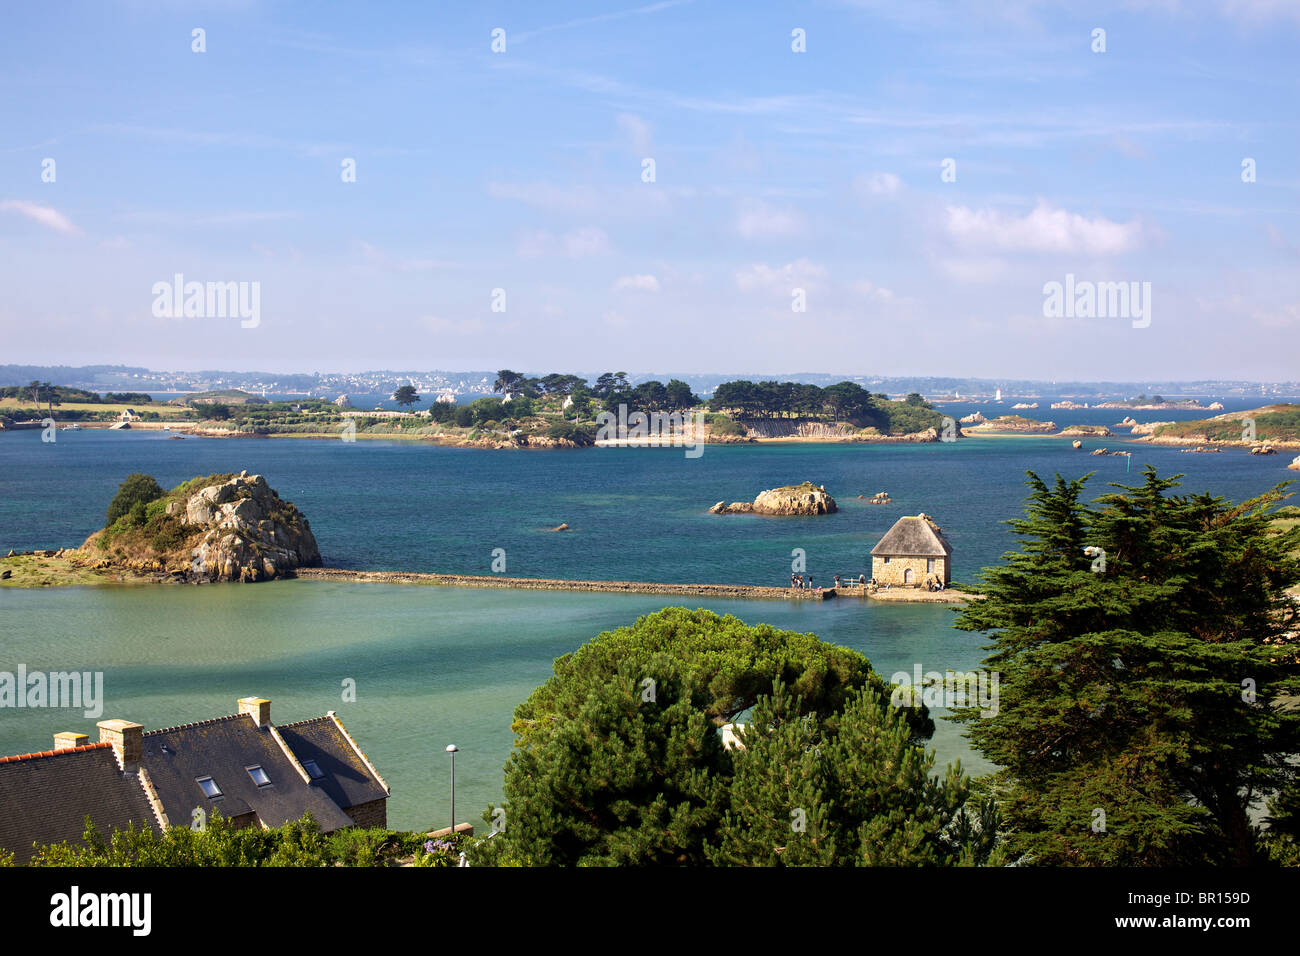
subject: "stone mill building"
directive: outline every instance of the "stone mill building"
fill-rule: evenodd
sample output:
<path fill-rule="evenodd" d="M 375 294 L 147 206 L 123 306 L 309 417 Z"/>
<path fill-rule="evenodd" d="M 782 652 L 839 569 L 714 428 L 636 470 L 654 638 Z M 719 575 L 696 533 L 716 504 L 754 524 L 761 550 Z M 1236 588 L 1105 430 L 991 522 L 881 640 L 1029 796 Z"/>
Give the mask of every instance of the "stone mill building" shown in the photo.
<path fill-rule="evenodd" d="M 940 580 L 947 586 L 951 580 L 951 561 L 952 549 L 939 527 L 930 516 L 923 514 L 901 517 L 872 550 L 872 578 L 880 585 L 923 587 L 928 580 Z"/>

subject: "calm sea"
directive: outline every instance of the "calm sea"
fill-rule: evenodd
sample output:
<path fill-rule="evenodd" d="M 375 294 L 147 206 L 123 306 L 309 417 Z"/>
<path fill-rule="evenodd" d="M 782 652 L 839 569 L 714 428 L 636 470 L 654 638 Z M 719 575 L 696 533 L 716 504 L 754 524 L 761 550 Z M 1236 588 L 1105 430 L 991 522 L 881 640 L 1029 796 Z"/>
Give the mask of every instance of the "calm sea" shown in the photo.
<path fill-rule="evenodd" d="M 0 434 L 0 549 L 74 546 L 102 524 L 105 506 L 124 475 L 143 470 L 168 487 L 196 475 L 245 469 L 259 473 L 308 515 L 328 566 L 490 574 L 493 548 L 504 549 L 510 575 L 696 582 L 785 584 L 793 549 L 803 549 L 817 583 L 868 569 L 868 551 L 899 515 L 925 511 L 940 523 L 954 546 L 954 580 L 968 580 L 1014 544 L 1002 522 L 1022 512 L 1025 471 L 1072 476 L 1095 470 L 1091 490 L 1100 495 L 1111 481 L 1136 483 L 1143 463 L 1186 474 L 1185 487 L 1241 499 L 1296 475 L 1284 467 L 1291 456 L 1252 457 L 1240 451 L 1200 456 L 1108 438 L 1103 445 L 1132 448 L 1133 458 L 1089 456 L 1054 438 L 980 438 L 950 444 L 714 446 L 692 460 L 679 449 L 597 449 L 567 452 L 497 452 L 440 448 L 406 442 L 170 439 L 157 433 L 81 430 L 45 445 L 38 430 Z M 0 589 L 0 669 L 103 671 L 107 717 L 123 717 L 154 728 L 230 713 L 238 696 L 271 697 L 273 721 L 290 722 L 335 709 L 394 788 L 389 821 L 400 828 L 445 825 L 450 814 L 446 744 L 457 743 L 457 817 L 479 823 L 482 809 L 501 796 L 501 769 L 510 750 L 512 708 L 550 674 L 551 662 L 596 634 L 661 608 L 665 599 L 654 596 L 527 592 L 291 581 L 248 586 Z M 689 604 L 801 631 L 859 650 L 882 672 L 973 668 L 981 660 L 980 637 L 950 628 L 953 612 L 945 607 L 867 605 L 856 600 L 798 603 L 694 600 Z M 806 480 L 825 485 L 842 507 L 838 514 L 807 519 L 705 514 L 714 501 L 749 499 L 764 488 Z M 97 738 L 93 719 L 72 711 L 4 710 L 0 712 L 0 754 L 46 749 L 57 731 L 79 730 Z M 958 758 L 971 770 L 988 769 L 951 724 L 941 721 L 934 743 L 941 763 Z M 891 507 L 869 507 L 856 498 L 884 490 L 894 497 Z M 343 702 L 344 681 L 356 681 L 356 702 Z M 1188 416 L 1152 412 L 1133 415 L 1140 420 Z M 571 532 L 547 532 L 564 521 Z"/>

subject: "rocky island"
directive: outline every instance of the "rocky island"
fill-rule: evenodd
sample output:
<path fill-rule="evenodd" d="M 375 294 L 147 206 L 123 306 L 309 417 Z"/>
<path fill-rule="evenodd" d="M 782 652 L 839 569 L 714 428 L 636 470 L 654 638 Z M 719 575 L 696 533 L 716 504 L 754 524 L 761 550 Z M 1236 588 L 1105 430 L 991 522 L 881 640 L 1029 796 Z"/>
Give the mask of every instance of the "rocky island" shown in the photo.
<path fill-rule="evenodd" d="M 809 481 L 798 485 L 786 486 L 763 491 L 751 502 L 736 502 L 729 504 L 721 500 L 709 509 L 709 513 L 721 514 L 750 513 L 764 515 L 822 515 L 838 511 L 836 503 L 823 486 L 814 485 Z"/>
<path fill-rule="evenodd" d="M 982 423 L 968 427 L 966 431 L 970 433 L 1008 433 L 1031 434 L 1048 434 L 1057 432 L 1057 425 L 1050 421 L 1043 422 L 1018 415 L 1008 415 L 988 420 Z"/>
<path fill-rule="evenodd" d="M 149 475 L 129 475 L 108 509 L 106 527 L 88 537 L 78 548 L 10 555 L 4 559 L 7 583 L 35 585 L 102 583 L 106 581 L 149 580 L 200 583 L 224 581 L 255 582 L 291 576 L 297 568 L 321 565 L 321 556 L 307 520 L 293 504 L 280 498 L 262 476 L 245 473 L 218 474 L 192 479 L 165 493 Z"/>

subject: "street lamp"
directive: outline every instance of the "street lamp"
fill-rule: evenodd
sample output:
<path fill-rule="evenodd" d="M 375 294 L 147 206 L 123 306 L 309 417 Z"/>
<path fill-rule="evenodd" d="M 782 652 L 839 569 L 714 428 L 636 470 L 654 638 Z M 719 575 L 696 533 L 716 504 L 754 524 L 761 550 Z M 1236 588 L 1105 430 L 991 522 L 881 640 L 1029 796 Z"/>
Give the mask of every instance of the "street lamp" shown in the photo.
<path fill-rule="evenodd" d="M 454 744 L 449 744 L 445 749 L 450 756 L 451 760 L 451 828 L 450 835 L 454 839 L 456 831 L 455 812 L 455 788 L 454 765 L 455 753 L 458 752 L 458 747 Z"/>

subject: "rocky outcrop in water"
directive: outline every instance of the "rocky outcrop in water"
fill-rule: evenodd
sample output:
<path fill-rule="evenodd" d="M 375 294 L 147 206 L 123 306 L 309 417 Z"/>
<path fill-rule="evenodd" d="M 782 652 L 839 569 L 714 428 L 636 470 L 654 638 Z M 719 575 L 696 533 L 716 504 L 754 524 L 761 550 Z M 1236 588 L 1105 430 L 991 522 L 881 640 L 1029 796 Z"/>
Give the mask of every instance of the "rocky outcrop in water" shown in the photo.
<path fill-rule="evenodd" d="M 808 481 L 798 485 L 786 486 L 761 492 L 752 503 L 739 502 L 728 504 L 721 500 L 709 509 L 710 514 L 752 513 L 766 515 L 819 515 L 833 513 L 838 510 L 835 501 L 825 490 L 824 486 L 817 486 Z"/>
<path fill-rule="evenodd" d="M 279 577 L 299 567 L 320 566 L 321 558 L 317 544 L 305 518 L 293 505 L 282 500 L 261 475 L 243 473 L 222 483 L 206 487 L 195 493 L 184 503 L 172 502 L 168 513 L 181 514 L 184 527 L 201 532 L 202 536 L 192 551 L 191 574 L 201 579 L 217 581 L 257 581 Z"/>

